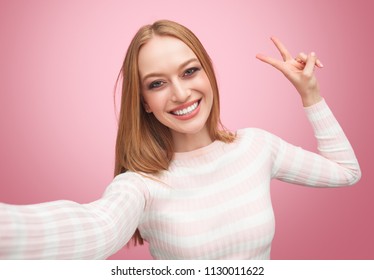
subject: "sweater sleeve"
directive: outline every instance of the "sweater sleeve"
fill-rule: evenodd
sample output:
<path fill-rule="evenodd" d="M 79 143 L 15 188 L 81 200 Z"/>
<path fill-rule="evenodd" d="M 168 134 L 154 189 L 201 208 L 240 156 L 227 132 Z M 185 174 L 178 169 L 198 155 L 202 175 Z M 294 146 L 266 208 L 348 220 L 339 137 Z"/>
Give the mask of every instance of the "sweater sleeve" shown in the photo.
<path fill-rule="evenodd" d="M 324 187 L 331 187 L 352 185 L 359 181 L 361 174 L 359 165 L 353 150 L 342 129 L 324 100 L 312 106 L 304 108 L 308 119 L 311 123 L 318 146 L 318 154 L 310 152 L 294 146 L 278 138 L 274 139 L 273 150 L 274 163 L 272 172 L 273 178 L 292 183 L 309 186 Z"/>
<path fill-rule="evenodd" d="M 31 205 L 20 205 L 0 204 L 0 259 L 104 259 L 113 254 L 126 244 L 137 228 L 147 200 L 147 191 L 140 178 L 133 174 L 125 173 L 117 176 L 107 188 L 102 198 L 89 204 L 80 204 L 70 201 L 63 200 Z"/>

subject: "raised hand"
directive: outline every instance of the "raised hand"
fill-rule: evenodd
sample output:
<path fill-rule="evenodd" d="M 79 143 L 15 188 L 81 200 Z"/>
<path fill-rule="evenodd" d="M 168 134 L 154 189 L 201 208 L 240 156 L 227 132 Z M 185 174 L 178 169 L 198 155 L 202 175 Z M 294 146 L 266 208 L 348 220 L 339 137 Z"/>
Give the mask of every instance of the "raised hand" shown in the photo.
<path fill-rule="evenodd" d="M 271 65 L 283 73 L 291 83 L 295 86 L 301 97 L 304 107 L 310 106 L 320 101 L 322 98 L 320 94 L 319 87 L 314 71 L 315 67 L 323 68 L 322 64 L 314 52 L 309 53 L 308 55 L 304 53 L 299 53 L 297 57 L 293 58 L 292 56 L 279 39 L 271 36 L 271 39 L 279 51 L 283 59 L 283 61 L 261 54 L 257 54 L 256 57 L 260 60 Z"/>

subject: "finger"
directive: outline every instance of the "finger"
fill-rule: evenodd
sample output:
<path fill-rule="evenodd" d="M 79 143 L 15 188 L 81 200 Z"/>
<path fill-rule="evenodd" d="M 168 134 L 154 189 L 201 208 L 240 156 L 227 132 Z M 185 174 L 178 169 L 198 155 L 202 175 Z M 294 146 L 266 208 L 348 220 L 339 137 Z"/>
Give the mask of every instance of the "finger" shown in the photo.
<path fill-rule="evenodd" d="M 320 68 L 324 67 L 320 60 L 318 58 L 316 61 L 316 65 Z"/>
<path fill-rule="evenodd" d="M 307 60 L 308 56 L 308 55 L 302 52 L 300 53 L 299 53 L 297 57 L 294 59 L 297 61 L 300 63 L 301 63 L 305 64 Z M 324 67 L 323 66 L 323 65 L 319 59 L 317 58 L 315 65 L 320 68 Z"/>
<path fill-rule="evenodd" d="M 313 52 L 308 55 L 307 59 L 303 72 L 305 76 L 311 76 L 313 74 L 314 68 L 316 64 L 317 58 L 316 59 L 316 54 Z"/>
<path fill-rule="evenodd" d="M 282 61 L 278 60 L 268 56 L 261 54 L 257 54 L 256 57 L 258 59 L 268 64 L 269 64 L 279 70 L 282 71 Z"/>
<path fill-rule="evenodd" d="M 295 59 L 296 62 L 295 67 L 296 67 L 300 70 L 303 70 L 304 69 L 307 58 L 307 55 L 303 53 L 299 53 L 297 57 Z"/>
<path fill-rule="evenodd" d="M 288 50 L 286 48 L 279 39 L 275 37 L 271 37 L 271 39 L 279 51 L 284 61 L 292 59 L 292 57 Z"/>
<path fill-rule="evenodd" d="M 301 63 L 305 64 L 307 60 L 307 55 L 305 53 L 301 52 L 302 53 L 299 53 L 295 59 L 297 61 Z"/>

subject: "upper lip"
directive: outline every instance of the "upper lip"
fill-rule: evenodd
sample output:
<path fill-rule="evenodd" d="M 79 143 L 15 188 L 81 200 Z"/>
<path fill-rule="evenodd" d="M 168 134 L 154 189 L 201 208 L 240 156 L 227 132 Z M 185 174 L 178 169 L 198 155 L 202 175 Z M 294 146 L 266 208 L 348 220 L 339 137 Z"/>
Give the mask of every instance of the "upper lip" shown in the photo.
<path fill-rule="evenodd" d="M 169 112 L 172 112 L 185 109 L 197 102 L 199 102 L 200 99 L 196 99 L 196 100 L 189 102 L 183 104 L 177 107 L 176 107 Z"/>

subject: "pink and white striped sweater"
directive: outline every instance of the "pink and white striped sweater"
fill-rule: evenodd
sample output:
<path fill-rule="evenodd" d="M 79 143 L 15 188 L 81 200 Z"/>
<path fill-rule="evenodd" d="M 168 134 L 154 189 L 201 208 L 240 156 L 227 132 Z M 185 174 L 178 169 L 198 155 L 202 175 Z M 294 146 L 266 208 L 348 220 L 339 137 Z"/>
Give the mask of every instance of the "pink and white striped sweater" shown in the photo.
<path fill-rule="evenodd" d="M 289 144 L 274 135 L 259 129 L 247 129 L 239 130 L 237 140 L 230 144 L 217 141 L 203 148 L 188 153 L 176 153 L 168 171 L 163 172 L 154 180 L 132 172 L 127 172 L 116 177 L 106 190 L 102 198 L 89 204 L 80 204 L 69 201 L 57 201 L 39 204 L 18 206 L 5 204 L 0 204 L 0 259 L 104 259 L 117 251 L 128 242 L 136 228 L 140 230 L 142 237 L 149 242 L 151 254 L 157 259 L 269 259 L 271 246 L 275 228 L 273 211 L 270 198 L 270 181 L 274 178 L 293 183 L 312 186 L 330 187 L 351 185 L 357 182 L 361 175 L 359 166 L 353 151 L 340 127 L 324 100 L 304 110 L 315 132 L 320 156 Z"/>

